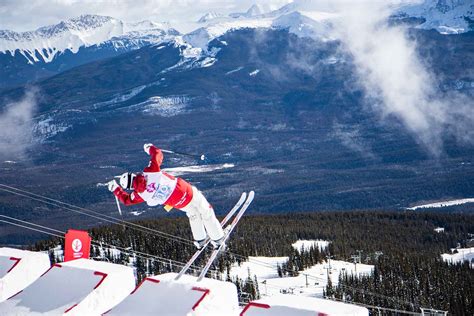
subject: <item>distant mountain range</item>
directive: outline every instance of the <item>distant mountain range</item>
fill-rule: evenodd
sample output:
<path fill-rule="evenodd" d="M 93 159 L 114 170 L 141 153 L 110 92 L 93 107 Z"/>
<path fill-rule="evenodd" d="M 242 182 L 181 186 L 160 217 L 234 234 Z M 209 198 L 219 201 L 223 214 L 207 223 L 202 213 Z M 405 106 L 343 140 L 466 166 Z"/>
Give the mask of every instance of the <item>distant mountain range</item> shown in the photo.
<path fill-rule="evenodd" d="M 19 33 L 10 31 L 0 31 L 0 64 L 3 74 L 0 78 L 0 88 L 31 82 L 53 75 L 79 65 L 93 61 L 114 56 L 152 44 L 159 43 L 171 39 L 180 33 L 167 24 L 144 21 L 136 23 L 125 23 L 111 17 L 92 15 L 84 15 L 55 25 L 43 27 L 35 31 Z"/>
<path fill-rule="evenodd" d="M 312 10 L 315 3 L 301 1 L 297 3 L 291 3 L 273 11 L 262 5 L 253 5 L 247 12 L 225 15 L 209 12 L 199 19 L 197 29 L 187 34 L 181 34 L 168 23 L 160 23 L 149 21 L 143 21 L 136 23 L 127 23 L 111 17 L 92 15 L 83 15 L 54 25 L 42 27 L 34 31 L 20 33 L 7 30 L 0 30 L 0 64 L 3 74 L 0 78 L 0 89 L 35 81 L 61 72 L 76 66 L 96 60 L 111 57 L 152 44 L 170 41 L 188 44 L 193 47 L 206 51 L 209 42 L 231 30 L 242 28 L 262 28 L 287 29 L 301 37 L 311 37 L 330 38 L 331 20 L 339 17 L 327 7 L 316 15 Z M 427 0 L 422 4 L 402 7 L 395 12 L 393 19 L 400 19 L 411 17 L 420 19 L 420 28 L 437 30 L 442 33 L 462 33 L 474 29 L 473 18 L 474 5 L 469 0 Z"/>

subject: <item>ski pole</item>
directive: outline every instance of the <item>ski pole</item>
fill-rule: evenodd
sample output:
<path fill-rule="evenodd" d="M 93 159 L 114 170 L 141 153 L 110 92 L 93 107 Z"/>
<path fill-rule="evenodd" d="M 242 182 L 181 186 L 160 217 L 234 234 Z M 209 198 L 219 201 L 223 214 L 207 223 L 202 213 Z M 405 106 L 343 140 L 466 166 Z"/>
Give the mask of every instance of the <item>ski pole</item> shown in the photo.
<path fill-rule="evenodd" d="M 119 201 L 117 197 L 117 196 L 114 195 L 116 203 L 119 213 L 123 219 L 123 217 L 122 212 Z M 97 185 L 98 187 L 103 186 L 108 186 L 108 183 L 98 183 Z"/>
<path fill-rule="evenodd" d="M 175 154 L 197 158 L 203 161 L 203 160 L 207 159 L 206 158 L 204 154 L 200 155 L 191 154 L 180 152 L 173 151 L 169 150 L 161 149 L 162 152 L 168 153 Z"/>
<path fill-rule="evenodd" d="M 114 195 L 115 199 L 119 213 L 122 217 L 122 212 L 119 201 L 116 195 L 115 197 Z"/>
<path fill-rule="evenodd" d="M 122 225 L 124 232 L 126 229 L 126 228 L 122 212 L 119 201 L 116 195 L 115 198 L 115 199 L 119 213 L 122 220 L 122 224 L 124 225 Z"/>

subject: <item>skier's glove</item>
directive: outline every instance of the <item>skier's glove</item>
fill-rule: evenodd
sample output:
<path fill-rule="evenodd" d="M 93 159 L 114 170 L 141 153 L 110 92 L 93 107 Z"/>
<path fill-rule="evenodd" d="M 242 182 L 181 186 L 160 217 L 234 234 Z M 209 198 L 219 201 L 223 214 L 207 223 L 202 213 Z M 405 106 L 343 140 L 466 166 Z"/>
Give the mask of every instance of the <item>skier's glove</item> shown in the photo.
<path fill-rule="evenodd" d="M 153 143 L 148 143 L 143 145 L 145 146 L 143 147 L 145 152 L 149 155 L 150 155 L 150 148 L 155 145 L 151 144 Z"/>
<path fill-rule="evenodd" d="M 111 192 L 113 192 L 119 187 L 118 183 L 114 180 L 111 181 L 107 183 L 108 187 L 108 190 Z"/>

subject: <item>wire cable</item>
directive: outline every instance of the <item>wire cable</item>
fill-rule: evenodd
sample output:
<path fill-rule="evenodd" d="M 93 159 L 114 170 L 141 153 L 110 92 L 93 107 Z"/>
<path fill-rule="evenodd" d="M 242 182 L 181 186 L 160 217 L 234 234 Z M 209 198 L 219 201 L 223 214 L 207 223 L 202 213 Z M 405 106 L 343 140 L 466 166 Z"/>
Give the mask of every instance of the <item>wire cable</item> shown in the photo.
<path fill-rule="evenodd" d="M 170 234 L 144 226 L 110 216 L 88 209 L 77 206 L 44 196 L 20 189 L 3 184 L 0 183 L 0 190 L 24 197 L 50 205 L 65 209 L 103 221 L 114 224 L 120 224 L 139 231 L 153 233 L 164 238 L 173 239 L 184 244 L 193 246 L 193 242 L 188 239 Z"/>
<path fill-rule="evenodd" d="M 113 250 L 117 249 L 128 254 L 132 254 L 138 257 L 149 260 L 155 260 L 161 262 L 165 264 L 171 265 L 179 267 L 183 267 L 186 263 L 171 259 L 158 256 L 119 246 L 109 244 L 99 241 L 95 240 L 91 240 L 91 244 L 99 247 L 108 249 Z M 65 234 L 65 232 L 48 227 L 40 225 L 30 222 L 21 220 L 11 217 L 3 215 L 0 215 L 2 217 L 9 218 L 10 221 L 4 220 L 0 220 L 0 222 L 35 231 L 63 239 L 65 239 L 64 235 L 59 235 L 46 230 L 51 230 Z M 23 225 L 13 222 L 10 220 L 18 221 L 26 224 L 43 228 L 44 229 L 40 229 Z M 201 268 L 194 265 L 190 267 L 194 270 L 198 270 Z"/>
<path fill-rule="evenodd" d="M 45 226 L 33 223 L 33 222 L 26 221 L 15 218 L 9 216 L 3 215 L 0 214 L 0 218 L 1 217 L 12 220 L 38 227 L 45 229 L 63 234 L 65 234 L 65 232 L 55 229 Z"/>
<path fill-rule="evenodd" d="M 13 225 L 15 226 L 24 228 L 39 232 L 43 233 L 60 238 L 64 239 L 66 237 L 59 235 L 49 232 L 35 228 L 31 227 L 28 227 L 20 224 L 7 221 L 3 220 L 0 220 L 0 222 L 1 222 Z"/>

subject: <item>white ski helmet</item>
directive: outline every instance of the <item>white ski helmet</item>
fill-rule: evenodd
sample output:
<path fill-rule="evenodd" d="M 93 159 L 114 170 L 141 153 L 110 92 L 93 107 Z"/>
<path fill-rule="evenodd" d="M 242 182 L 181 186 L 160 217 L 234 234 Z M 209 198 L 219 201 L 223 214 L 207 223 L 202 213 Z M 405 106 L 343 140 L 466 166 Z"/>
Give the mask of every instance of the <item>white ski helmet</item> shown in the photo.
<path fill-rule="evenodd" d="M 127 189 L 133 189 L 133 180 L 135 179 L 136 175 L 136 174 L 128 172 L 123 174 L 119 177 L 119 182 L 122 188 Z"/>

